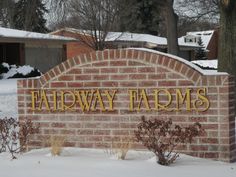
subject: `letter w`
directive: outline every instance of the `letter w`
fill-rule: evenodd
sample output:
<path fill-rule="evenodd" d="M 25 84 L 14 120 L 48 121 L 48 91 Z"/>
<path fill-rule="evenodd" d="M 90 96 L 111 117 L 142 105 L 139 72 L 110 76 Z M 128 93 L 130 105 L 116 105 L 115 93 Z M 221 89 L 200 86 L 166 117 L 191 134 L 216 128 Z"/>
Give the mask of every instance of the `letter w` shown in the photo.
<path fill-rule="evenodd" d="M 83 91 L 77 91 L 76 94 L 77 95 L 79 104 L 83 112 L 86 111 L 90 111 L 90 109 L 91 107 L 94 94 L 95 91 L 91 90 L 93 91 L 85 90 L 81 90 Z"/>

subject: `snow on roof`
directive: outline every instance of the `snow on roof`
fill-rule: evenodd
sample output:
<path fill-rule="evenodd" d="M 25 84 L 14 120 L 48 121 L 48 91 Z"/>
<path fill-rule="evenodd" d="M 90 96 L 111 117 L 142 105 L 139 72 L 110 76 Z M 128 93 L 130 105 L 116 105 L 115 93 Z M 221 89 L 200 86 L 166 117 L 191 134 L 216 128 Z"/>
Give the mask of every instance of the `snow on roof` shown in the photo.
<path fill-rule="evenodd" d="M 81 34 L 86 35 L 91 35 L 93 32 L 89 30 L 85 30 L 73 28 L 64 27 L 66 28 L 62 28 L 57 30 L 50 33 L 48 33 L 53 35 L 59 32 L 63 31 L 67 31 L 68 32 Z"/>
<path fill-rule="evenodd" d="M 12 38 L 17 38 L 32 39 L 36 39 L 53 40 L 58 40 L 71 41 L 76 39 L 72 38 L 71 38 L 59 36 L 48 34 L 39 33 L 26 31 L 13 29 L 6 28 L 0 27 L 0 39 L 1 37 Z"/>
<path fill-rule="evenodd" d="M 191 32 L 187 32 L 186 36 L 183 36 L 178 39 L 181 41 L 182 44 L 183 42 L 189 45 L 191 45 L 191 43 L 188 43 L 184 42 L 184 38 L 188 36 L 192 36 L 199 37 L 197 36 L 201 37 L 204 47 L 207 48 L 212 37 L 214 33 L 214 30 L 210 30 L 206 31 L 199 31 Z M 194 44 L 193 42 L 192 45 L 199 45 L 196 43 Z"/>
<path fill-rule="evenodd" d="M 108 32 L 108 33 L 105 40 L 109 42 L 116 41 L 126 41 L 141 42 L 145 42 L 156 45 L 162 45 L 166 46 L 167 44 L 167 39 L 164 37 L 154 36 L 156 35 L 144 34 L 135 33 L 125 32 Z M 208 31 L 188 32 L 186 36 L 182 36 L 183 37 L 178 38 L 178 42 L 180 46 L 189 47 L 201 47 L 197 44 L 199 43 L 189 42 L 185 42 L 185 37 L 188 36 L 196 37 L 200 36 L 202 39 L 204 46 L 206 46 L 207 47 L 214 32 L 214 30 L 210 30 Z M 93 31 L 77 29 L 73 28 L 68 28 L 66 27 L 53 32 L 50 34 L 54 34 L 60 31 L 64 30 L 69 32 L 83 34 L 87 35 L 91 35 Z"/>
<path fill-rule="evenodd" d="M 106 41 L 129 41 L 142 42 L 146 42 L 158 45 L 167 45 L 167 39 L 163 37 L 153 36 L 155 35 L 143 34 L 134 33 L 124 32 L 110 32 L 107 34 Z"/>

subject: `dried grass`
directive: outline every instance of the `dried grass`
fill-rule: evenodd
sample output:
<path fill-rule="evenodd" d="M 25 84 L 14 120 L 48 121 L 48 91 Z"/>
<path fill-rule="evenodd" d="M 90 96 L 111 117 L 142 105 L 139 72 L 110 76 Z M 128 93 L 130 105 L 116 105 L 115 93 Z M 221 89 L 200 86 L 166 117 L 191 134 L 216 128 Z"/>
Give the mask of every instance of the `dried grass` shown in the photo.
<path fill-rule="evenodd" d="M 106 149 L 106 151 L 105 152 L 110 155 L 113 155 L 117 157 L 117 159 L 121 160 L 125 160 L 126 158 L 126 156 L 129 150 L 131 149 L 132 145 L 133 139 L 129 137 L 130 138 L 128 138 L 123 141 L 116 143 L 115 144 L 114 139 L 112 139 L 111 146 L 110 148 Z"/>
<path fill-rule="evenodd" d="M 65 138 L 66 140 L 65 136 L 50 136 L 49 140 L 47 140 L 47 143 L 51 149 L 51 152 L 52 156 L 60 156 L 63 149 L 64 144 L 65 142 Z"/>

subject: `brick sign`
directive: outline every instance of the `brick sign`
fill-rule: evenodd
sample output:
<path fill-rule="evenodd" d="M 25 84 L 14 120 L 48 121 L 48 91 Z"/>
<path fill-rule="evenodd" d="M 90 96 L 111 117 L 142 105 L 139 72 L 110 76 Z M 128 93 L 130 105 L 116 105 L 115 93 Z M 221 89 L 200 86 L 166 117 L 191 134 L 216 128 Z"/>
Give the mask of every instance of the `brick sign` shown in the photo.
<path fill-rule="evenodd" d="M 132 136 L 143 114 L 150 119 L 156 118 L 167 120 L 171 118 L 175 124 L 186 125 L 196 122 L 200 122 L 203 126 L 205 130 L 205 134 L 190 145 L 184 145 L 178 148 L 181 152 L 200 157 L 209 158 L 227 161 L 233 161 L 236 159 L 235 140 L 234 86 L 233 80 L 227 73 L 207 72 L 202 70 L 190 63 L 180 58 L 158 52 L 132 49 L 124 49 L 122 50 L 108 50 L 82 55 L 68 60 L 54 68 L 38 79 L 31 79 L 18 81 L 18 107 L 20 120 L 27 118 L 40 123 L 40 133 L 31 138 L 30 143 L 30 148 L 38 148 L 44 146 L 45 139 L 51 135 L 58 135 L 66 137 L 66 146 L 71 146 L 97 148 L 103 148 L 111 145 L 111 141 L 119 143 L 129 136 Z M 143 148 L 140 144 L 134 143 L 133 148 Z"/>

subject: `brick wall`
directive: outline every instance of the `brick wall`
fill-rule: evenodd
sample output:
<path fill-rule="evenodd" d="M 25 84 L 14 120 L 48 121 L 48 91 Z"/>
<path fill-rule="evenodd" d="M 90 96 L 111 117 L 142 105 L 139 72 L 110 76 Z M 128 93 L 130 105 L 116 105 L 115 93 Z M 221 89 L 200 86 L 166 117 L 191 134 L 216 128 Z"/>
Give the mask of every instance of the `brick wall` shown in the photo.
<path fill-rule="evenodd" d="M 234 81 L 227 73 L 207 74 L 183 60 L 163 53 L 132 49 L 124 49 L 122 50 L 106 50 L 102 52 L 96 52 L 79 56 L 68 60 L 52 69 L 39 79 L 18 81 L 18 100 L 19 116 L 20 120 L 27 118 L 41 124 L 40 133 L 31 138 L 30 144 L 30 148 L 39 148 L 44 146 L 45 139 L 51 135 L 59 135 L 66 136 L 66 146 L 101 148 L 109 146 L 112 138 L 115 142 L 119 142 L 132 135 L 143 114 L 148 118 L 168 119 L 171 118 L 173 122 L 183 125 L 187 125 L 196 122 L 200 122 L 203 126 L 205 130 L 205 134 L 201 137 L 197 138 L 191 145 L 186 145 L 179 147 L 180 151 L 192 155 L 200 157 L 229 161 L 236 161 L 235 142 L 235 125 L 234 100 Z M 36 91 L 40 89 L 44 89 L 48 92 L 59 91 L 70 91 L 92 89 L 108 90 L 116 89 L 117 93 L 114 99 L 114 110 L 110 111 L 102 111 L 98 106 L 96 110 L 87 112 L 83 112 L 78 105 L 75 110 L 61 111 L 47 111 L 44 103 L 43 107 L 43 111 L 32 111 L 31 91 Z M 128 95 L 128 89 L 143 89 L 147 91 L 150 107 L 154 106 L 153 90 L 162 88 L 172 91 L 177 88 L 183 90 L 187 88 L 192 89 L 192 96 L 196 97 L 196 90 L 200 88 L 206 88 L 207 92 L 207 97 L 210 102 L 210 108 L 206 111 L 202 112 L 181 110 L 181 111 L 160 111 L 153 110 L 147 111 L 143 108 L 139 111 L 129 111 L 129 105 L 130 99 Z M 65 99 L 68 106 L 72 103 L 73 97 L 68 94 Z M 49 93 L 48 100 L 49 104 L 52 105 L 54 97 Z M 134 143 L 134 148 L 143 148 L 140 144 Z M 104 99 L 104 105 L 108 107 L 108 102 Z M 165 99 L 162 94 L 159 99 Z"/>
<path fill-rule="evenodd" d="M 219 42 L 218 44 L 219 40 L 218 41 L 219 37 L 219 30 L 217 29 L 218 30 L 214 30 L 214 32 L 207 47 L 207 51 L 208 49 L 209 51 L 207 55 L 208 59 L 218 59 L 218 46 Z"/>
<path fill-rule="evenodd" d="M 87 43 L 91 43 L 92 37 L 90 36 L 85 36 L 85 34 L 83 34 L 67 31 L 62 29 L 62 30 L 51 33 L 54 35 L 58 35 L 60 36 L 71 37 L 79 40 L 75 42 L 68 42 L 66 45 L 67 58 L 71 58 L 81 54 L 92 52 L 95 51 L 92 48 L 85 44 Z M 86 43 L 84 42 L 81 41 L 86 41 Z"/>

